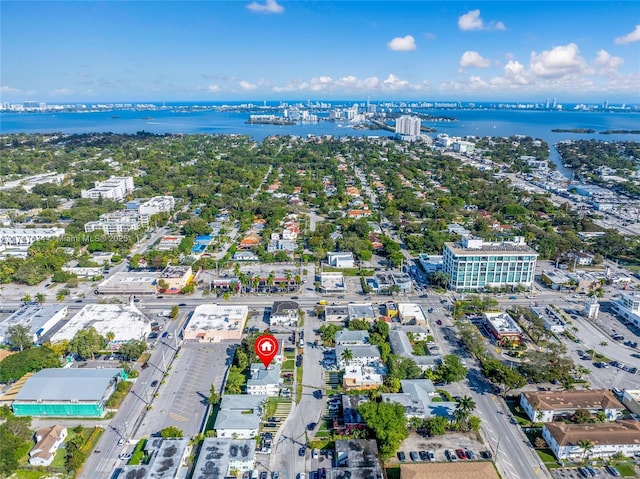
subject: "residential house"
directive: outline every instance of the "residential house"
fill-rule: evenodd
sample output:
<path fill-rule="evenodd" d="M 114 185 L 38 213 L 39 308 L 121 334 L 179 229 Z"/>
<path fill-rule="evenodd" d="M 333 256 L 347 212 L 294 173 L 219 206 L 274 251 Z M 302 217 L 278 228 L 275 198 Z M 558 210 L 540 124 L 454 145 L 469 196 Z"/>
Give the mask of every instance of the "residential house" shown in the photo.
<path fill-rule="evenodd" d="M 356 365 L 363 366 L 373 366 L 379 364 L 381 359 L 379 348 L 373 345 L 340 345 L 335 348 L 338 367 L 343 370 L 348 366 L 352 366 Z M 342 358 L 350 353 L 344 353 L 345 350 L 349 350 L 352 358 L 346 361 Z"/>
<path fill-rule="evenodd" d="M 364 345 L 369 343 L 369 331 L 344 329 L 335 333 L 335 345 Z"/>
<path fill-rule="evenodd" d="M 281 365 L 272 362 L 267 368 L 261 363 L 256 363 L 252 364 L 250 369 L 251 373 L 251 378 L 247 380 L 246 390 L 248 395 L 255 395 L 278 396 L 280 387 L 280 379 Z"/>
<path fill-rule="evenodd" d="M 383 402 L 394 402 L 402 405 L 405 410 L 406 419 L 415 418 L 429 418 L 433 416 L 440 416 L 450 418 L 452 417 L 456 407 L 456 402 L 441 401 L 436 389 L 431 380 L 427 379 L 414 379 L 410 380 L 401 380 L 402 393 L 388 393 L 381 396 Z"/>
<path fill-rule="evenodd" d="M 269 397 L 265 395 L 257 395 L 239 394 L 237 395 L 223 395 L 219 408 L 220 407 L 214 426 L 218 438 L 233 438 L 248 439 L 253 438 L 258 434 L 261 418 L 263 405 Z"/>
<path fill-rule="evenodd" d="M 35 466 L 50 466 L 57 450 L 64 441 L 67 436 L 67 428 L 60 425 L 56 425 L 51 427 L 43 427 L 36 430 L 35 435 L 35 439 L 36 443 L 29 453 L 29 464 Z"/>

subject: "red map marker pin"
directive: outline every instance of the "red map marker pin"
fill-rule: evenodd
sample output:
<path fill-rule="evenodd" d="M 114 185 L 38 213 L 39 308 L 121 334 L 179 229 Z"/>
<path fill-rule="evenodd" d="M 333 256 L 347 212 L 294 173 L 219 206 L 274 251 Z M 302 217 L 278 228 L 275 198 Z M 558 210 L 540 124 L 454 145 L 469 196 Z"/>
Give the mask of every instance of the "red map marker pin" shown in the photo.
<path fill-rule="evenodd" d="M 265 366 L 266 369 L 278 353 L 278 343 L 277 339 L 273 336 L 264 334 L 258 337 L 254 344 L 254 349 L 256 353 L 262 362 Z"/>

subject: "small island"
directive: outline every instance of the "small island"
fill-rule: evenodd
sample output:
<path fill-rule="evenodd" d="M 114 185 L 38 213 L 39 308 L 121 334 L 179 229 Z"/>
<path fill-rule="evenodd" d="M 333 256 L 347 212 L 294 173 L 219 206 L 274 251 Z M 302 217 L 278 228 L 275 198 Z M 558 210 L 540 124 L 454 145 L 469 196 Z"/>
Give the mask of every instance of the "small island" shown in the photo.
<path fill-rule="evenodd" d="M 586 134 L 590 134 L 595 133 L 596 130 L 588 128 L 580 128 L 568 129 L 556 128 L 551 130 L 552 132 L 557 133 L 567 133 Z"/>
<path fill-rule="evenodd" d="M 640 130 L 604 130 L 606 131 L 601 131 L 600 134 L 606 134 L 604 135 L 613 134 L 640 134 Z"/>

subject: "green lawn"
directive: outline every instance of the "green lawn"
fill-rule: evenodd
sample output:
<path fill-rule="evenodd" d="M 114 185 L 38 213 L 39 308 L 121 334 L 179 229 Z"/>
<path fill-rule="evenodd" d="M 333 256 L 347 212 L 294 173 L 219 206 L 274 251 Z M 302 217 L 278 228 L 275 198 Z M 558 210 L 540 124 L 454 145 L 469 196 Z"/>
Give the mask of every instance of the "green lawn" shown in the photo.
<path fill-rule="evenodd" d="M 615 465 L 615 466 L 618 470 L 622 476 L 629 477 L 637 477 L 636 474 L 633 464 L 630 464 L 626 463 L 628 464 L 623 464 Z"/>
<path fill-rule="evenodd" d="M 293 371 L 295 366 L 295 360 L 293 359 L 288 359 L 284 361 L 282 365 L 282 370 L 283 372 L 288 371 Z"/>
<path fill-rule="evenodd" d="M 387 479 L 400 479 L 400 467 L 398 466 L 392 466 L 394 467 L 389 467 L 385 468 Z"/>
<path fill-rule="evenodd" d="M 550 469 L 561 467 L 553 455 L 550 449 L 537 449 L 536 451 L 538 455 L 547 468 Z"/>

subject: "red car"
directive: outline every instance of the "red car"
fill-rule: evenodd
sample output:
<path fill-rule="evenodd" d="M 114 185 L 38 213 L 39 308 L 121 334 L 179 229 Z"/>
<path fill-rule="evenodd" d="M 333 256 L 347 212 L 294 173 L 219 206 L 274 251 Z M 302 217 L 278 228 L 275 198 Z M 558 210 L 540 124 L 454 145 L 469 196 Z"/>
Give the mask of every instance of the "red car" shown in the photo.
<path fill-rule="evenodd" d="M 466 458 L 466 457 L 465 453 L 463 449 L 459 448 L 460 449 L 456 449 L 456 454 L 460 460 L 465 460 Z"/>

